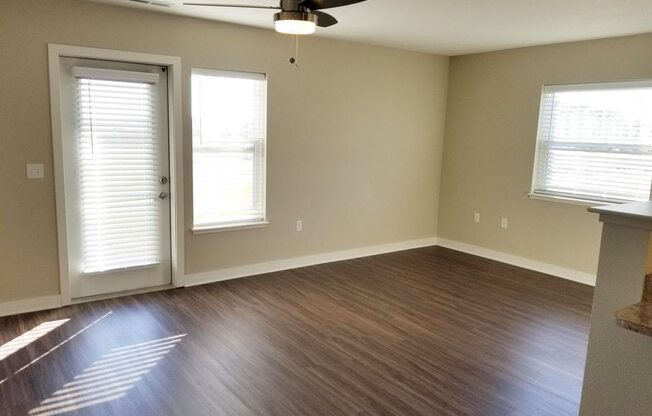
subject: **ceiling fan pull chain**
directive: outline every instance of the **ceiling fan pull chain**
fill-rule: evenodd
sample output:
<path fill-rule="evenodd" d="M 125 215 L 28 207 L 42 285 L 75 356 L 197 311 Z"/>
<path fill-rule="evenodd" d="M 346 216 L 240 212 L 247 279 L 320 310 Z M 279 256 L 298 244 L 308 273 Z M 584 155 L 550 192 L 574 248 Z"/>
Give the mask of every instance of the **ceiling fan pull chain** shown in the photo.
<path fill-rule="evenodd" d="M 300 36 L 299 35 L 295 35 L 296 40 L 295 51 L 296 62 L 295 65 L 298 70 L 299 67 L 298 63 L 299 57 L 299 40 Z"/>
<path fill-rule="evenodd" d="M 294 43 L 295 41 L 294 36 L 289 36 L 290 40 L 290 46 L 291 54 L 290 63 L 293 64 L 297 61 L 296 60 L 292 54 L 294 47 Z"/>
<path fill-rule="evenodd" d="M 294 46 L 294 54 L 295 55 L 290 58 L 290 63 L 294 65 L 297 69 L 299 68 L 298 64 L 299 52 L 299 36 L 297 35 L 292 35 L 291 38 L 292 46 Z"/>

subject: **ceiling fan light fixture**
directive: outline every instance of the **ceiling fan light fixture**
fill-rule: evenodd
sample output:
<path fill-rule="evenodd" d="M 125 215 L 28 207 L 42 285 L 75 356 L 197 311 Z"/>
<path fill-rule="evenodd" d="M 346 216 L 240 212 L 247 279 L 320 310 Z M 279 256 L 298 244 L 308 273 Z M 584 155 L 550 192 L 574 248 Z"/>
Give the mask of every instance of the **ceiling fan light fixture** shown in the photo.
<path fill-rule="evenodd" d="M 309 13 L 297 11 L 285 12 L 286 11 L 274 14 L 275 30 L 280 33 L 295 35 L 306 35 L 314 33 L 316 28 L 318 16 L 317 15 Z"/>

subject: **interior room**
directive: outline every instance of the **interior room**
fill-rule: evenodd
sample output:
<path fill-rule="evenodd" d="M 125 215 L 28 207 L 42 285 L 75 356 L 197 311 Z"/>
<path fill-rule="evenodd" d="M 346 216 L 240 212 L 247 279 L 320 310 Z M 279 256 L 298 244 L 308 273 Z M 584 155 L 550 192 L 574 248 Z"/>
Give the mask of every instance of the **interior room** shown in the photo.
<path fill-rule="evenodd" d="M 0 415 L 327 415 L 648 416 L 652 413 L 652 135 L 652 2 L 641 0 L 487 1 L 293 0 L 1 0 L 0 11 Z"/>

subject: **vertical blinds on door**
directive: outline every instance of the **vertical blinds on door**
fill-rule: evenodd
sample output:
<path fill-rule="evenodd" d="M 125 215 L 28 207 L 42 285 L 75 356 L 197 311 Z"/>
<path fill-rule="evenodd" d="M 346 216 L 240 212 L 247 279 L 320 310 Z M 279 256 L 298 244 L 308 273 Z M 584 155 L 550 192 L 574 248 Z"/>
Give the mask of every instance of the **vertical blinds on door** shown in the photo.
<path fill-rule="evenodd" d="M 159 213 L 158 188 L 157 183 L 159 168 L 157 160 L 158 134 L 157 130 L 155 84 L 158 79 L 158 74 L 76 67 L 73 72 L 76 79 L 77 107 L 76 111 L 79 191 L 79 207 L 83 272 L 94 273 L 126 268 L 152 265 L 159 262 L 161 217 Z"/>
<path fill-rule="evenodd" d="M 648 199 L 652 177 L 652 82 L 619 82 L 591 84 L 550 86 L 544 87 L 542 95 L 533 188 L 533 193 L 608 202 L 622 202 Z"/>
<path fill-rule="evenodd" d="M 265 153 L 266 131 L 266 78 L 264 74 L 193 68 L 192 77 L 193 183 L 193 225 L 196 230 L 245 223 L 264 222 L 265 218 Z"/>

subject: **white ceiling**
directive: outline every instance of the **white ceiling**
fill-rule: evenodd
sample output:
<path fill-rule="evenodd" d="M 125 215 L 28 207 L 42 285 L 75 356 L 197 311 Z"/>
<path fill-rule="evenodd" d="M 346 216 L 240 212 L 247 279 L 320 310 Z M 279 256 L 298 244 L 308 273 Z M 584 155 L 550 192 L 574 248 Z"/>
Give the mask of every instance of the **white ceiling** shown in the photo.
<path fill-rule="evenodd" d="M 652 0 L 368 0 L 363 3 L 327 10 L 339 20 L 339 24 L 329 28 L 319 28 L 315 36 L 353 41 L 447 55 L 456 55 L 536 45 L 619 36 L 632 34 L 652 32 Z M 170 8 L 133 2 L 128 0 L 93 0 L 99 2 L 273 29 L 272 10 L 197 7 L 181 5 L 182 0 L 156 0 L 173 4 Z M 267 5 L 278 6 L 279 0 L 223 0 L 224 3 Z M 197 2 L 220 2 L 220 0 L 186 0 Z"/>

